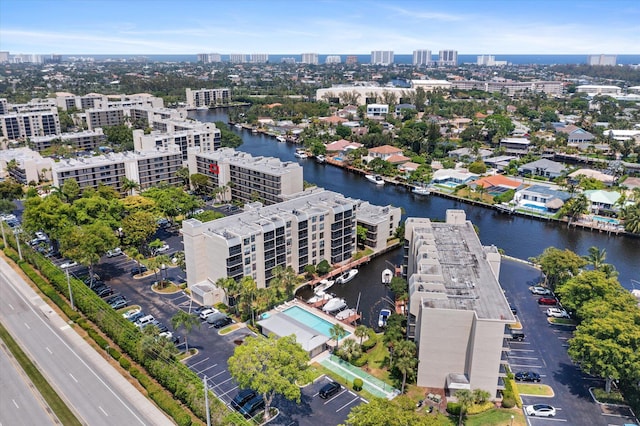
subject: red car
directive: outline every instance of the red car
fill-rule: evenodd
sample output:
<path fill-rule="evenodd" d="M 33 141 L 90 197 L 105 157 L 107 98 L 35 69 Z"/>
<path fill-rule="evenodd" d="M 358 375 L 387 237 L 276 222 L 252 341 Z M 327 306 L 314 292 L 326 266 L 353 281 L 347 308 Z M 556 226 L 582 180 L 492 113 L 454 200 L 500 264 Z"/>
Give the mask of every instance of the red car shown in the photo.
<path fill-rule="evenodd" d="M 541 305 L 553 305 L 553 306 L 557 305 L 557 299 L 552 297 L 540 297 L 538 300 L 538 304 Z"/>

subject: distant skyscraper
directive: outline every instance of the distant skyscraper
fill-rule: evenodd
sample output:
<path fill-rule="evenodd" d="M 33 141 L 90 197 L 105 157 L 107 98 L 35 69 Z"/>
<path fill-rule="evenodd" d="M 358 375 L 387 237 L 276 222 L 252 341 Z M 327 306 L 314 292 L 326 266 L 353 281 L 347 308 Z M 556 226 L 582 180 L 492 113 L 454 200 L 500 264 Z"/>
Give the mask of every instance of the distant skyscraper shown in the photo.
<path fill-rule="evenodd" d="M 328 57 L 327 55 L 325 62 L 326 64 L 330 64 L 341 63 L 341 57 L 338 55 L 329 55 Z"/>
<path fill-rule="evenodd" d="M 507 62 L 505 61 L 497 61 L 495 60 L 495 56 L 491 55 L 481 55 L 477 56 L 477 65 L 482 66 L 503 66 L 507 64 Z"/>
<path fill-rule="evenodd" d="M 428 66 L 432 63 L 431 52 L 430 50 L 417 50 L 413 51 L 413 65 L 418 66 Z"/>
<path fill-rule="evenodd" d="M 316 53 L 303 53 L 301 63 L 306 64 L 318 65 L 318 54 Z"/>
<path fill-rule="evenodd" d="M 293 57 L 285 57 L 281 58 L 281 63 L 290 64 L 294 64 L 296 63 L 296 59 Z"/>
<path fill-rule="evenodd" d="M 0 63 L 8 62 L 9 60 L 9 51 L 0 51 Z"/>
<path fill-rule="evenodd" d="M 358 62 L 358 57 L 355 55 L 348 55 L 346 58 L 346 64 L 357 64 Z"/>
<path fill-rule="evenodd" d="M 587 64 L 594 66 L 615 66 L 617 63 L 617 55 L 606 55 L 603 54 L 599 55 L 587 55 Z"/>
<path fill-rule="evenodd" d="M 250 62 L 253 63 L 267 63 L 269 59 L 269 55 L 267 54 L 251 54 L 250 57 Z"/>
<path fill-rule="evenodd" d="M 371 51 L 371 64 L 376 65 L 388 65 L 393 64 L 394 60 L 394 51 Z"/>
<path fill-rule="evenodd" d="M 439 61 L 438 59 L 439 66 L 457 66 L 458 62 L 458 52 L 454 50 L 440 50 L 439 53 Z"/>
<path fill-rule="evenodd" d="M 245 54 L 230 54 L 229 57 L 229 61 L 232 63 L 245 63 L 247 62 Z"/>
<path fill-rule="evenodd" d="M 212 63 L 221 62 L 221 55 L 217 53 L 201 53 L 197 55 L 198 62 L 207 63 Z"/>

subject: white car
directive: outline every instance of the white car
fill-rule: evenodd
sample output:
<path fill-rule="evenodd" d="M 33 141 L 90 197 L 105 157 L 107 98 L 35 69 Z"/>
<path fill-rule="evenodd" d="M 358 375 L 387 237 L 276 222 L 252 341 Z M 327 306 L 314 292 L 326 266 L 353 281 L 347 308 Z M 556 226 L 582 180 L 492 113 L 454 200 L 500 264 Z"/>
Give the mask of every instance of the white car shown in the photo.
<path fill-rule="evenodd" d="M 193 214 L 196 215 L 197 215 L 201 214 L 205 212 L 205 210 L 201 208 L 194 210 Z"/>
<path fill-rule="evenodd" d="M 539 286 L 534 286 L 529 288 L 532 294 L 541 295 L 552 295 L 551 290 L 545 287 Z"/>
<path fill-rule="evenodd" d="M 553 417 L 556 413 L 556 409 L 552 406 L 545 404 L 535 404 L 533 405 L 528 405 L 524 407 L 526 414 L 530 416 L 547 417 Z"/>
<path fill-rule="evenodd" d="M 128 319 L 137 314 L 142 311 L 141 310 L 140 308 L 133 308 L 135 309 L 131 309 L 122 314 L 123 318 Z"/>
<path fill-rule="evenodd" d="M 112 257 L 118 256 L 124 254 L 121 248 L 119 247 L 118 247 L 111 250 L 107 251 L 107 257 L 111 258 Z"/>
<path fill-rule="evenodd" d="M 163 245 L 155 249 L 154 250 L 155 253 L 162 253 L 167 251 L 171 248 L 170 247 L 168 244 L 164 243 Z"/>
<path fill-rule="evenodd" d="M 551 307 L 547 309 L 546 314 L 548 317 L 561 318 L 571 318 L 565 309 L 563 309 L 555 307 Z"/>
<path fill-rule="evenodd" d="M 216 309 L 214 308 L 210 308 L 203 310 L 199 315 L 200 319 L 205 320 L 207 320 L 207 318 L 220 312 Z"/>
<path fill-rule="evenodd" d="M 74 267 L 78 265 L 78 262 L 69 260 L 65 262 L 61 264 L 60 263 L 60 268 L 65 269 Z"/>

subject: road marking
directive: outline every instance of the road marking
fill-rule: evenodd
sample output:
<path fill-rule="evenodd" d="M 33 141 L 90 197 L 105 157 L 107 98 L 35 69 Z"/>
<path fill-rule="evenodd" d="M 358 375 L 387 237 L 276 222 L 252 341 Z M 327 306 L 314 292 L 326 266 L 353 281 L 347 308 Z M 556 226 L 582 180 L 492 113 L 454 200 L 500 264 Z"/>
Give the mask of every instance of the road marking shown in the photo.
<path fill-rule="evenodd" d="M 214 368 L 219 364 L 215 364 L 210 366 L 205 368 L 205 369 L 198 371 L 197 372 L 198 376 L 199 375 L 204 372 L 212 368 Z"/>
<path fill-rule="evenodd" d="M 204 359 L 197 362 L 188 366 L 191 368 L 192 368 L 197 365 L 210 359 L 208 358 L 210 357 L 208 357 L 204 358 Z"/>
<path fill-rule="evenodd" d="M 528 345 L 532 344 L 530 342 L 518 341 L 511 341 L 510 344 L 512 345 L 516 344 L 521 345 Z"/>
<path fill-rule="evenodd" d="M 77 384 L 78 382 L 78 381 L 70 372 L 69 375 Z"/>
<path fill-rule="evenodd" d="M 550 417 L 542 417 L 532 416 L 529 418 L 534 419 L 545 420 L 550 421 L 563 422 L 567 422 L 567 420 L 565 419 L 558 419 Z"/>
<path fill-rule="evenodd" d="M 511 351 L 516 352 L 516 351 L 521 352 L 534 352 L 537 350 L 525 349 L 511 349 Z"/>
<path fill-rule="evenodd" d="M 12 399 L 13 404 L 19 409 L 20 408 L 16 401 Z"/>
<path fill-rule="evenodd" d="M 625 415 L 613 414 L 605 413 L 601 413 L 601 415 L 606 416 L 617 417 L 621 418 L 626 417 Z"/>
<path fill-rule="evenodd" d="M 98 407 L 103 414 L 108 417 L 108 415 L 106 411 L 100 406 L 98 406 Z"/>
<path fill-rule="evenodd" d="M 352 404 L 360 398 L 358 397 L 356 397 L 347 403 L 343 405 L 343 406 L 336 410 L 336 413 L 347 407 Z"/>
<path fill-rule="evenodd" d="M 210 377 L 210 379 L 212 379 L 220 375 L 225 373 L 226 371 L 227 370 L 222 370 L 222 371 Z"/>
<path fill-rule="evenodd" d="M 347 391 L 345 387 L 342 391 L 337 394 L 332 398 L 327 400 L 324 404 L 325 405 L 332 401 L 341 395 L 345 392 Z"/>
<path fill-rule="evenodd" d="M 220 386 L 234 379 L 231 378 L 233 377 L 229 377 L 228 379 L 221 382 L 216 385 L 217 386 L 219 387 Z"/>
<path fill-rule="evenodd" d="M 530 368 L 542 368 L 542 366 L 540 365 L 532 365 L 514 364 L 510 364 L 511 367 L 515 367 Z"/>
<path fill-rule="evenodd" d="M 25 324 L 26 328 L 30 330 L 31 328 L 25 321 L 24 326 Z"/>
<path fill-rule="evenodd" d="M 51 350 L 47 347 L 44 348 L 51 354 L 53 354 Z"/>
<path fill-rule="evenodd" d="M 235 390 L 238 389 L 238 386 L 236 386 L 232 388 L 228 391 L 218 396 L 222 397 L 226 396 L 226 395 Z"/>
<path fill-rule="evenodd" d="M 513 356 L 509 356 L 510 359 L 514 359 L 531 360 L 537 360 L 540 358 L 536 357 L 529 357 Z"/>

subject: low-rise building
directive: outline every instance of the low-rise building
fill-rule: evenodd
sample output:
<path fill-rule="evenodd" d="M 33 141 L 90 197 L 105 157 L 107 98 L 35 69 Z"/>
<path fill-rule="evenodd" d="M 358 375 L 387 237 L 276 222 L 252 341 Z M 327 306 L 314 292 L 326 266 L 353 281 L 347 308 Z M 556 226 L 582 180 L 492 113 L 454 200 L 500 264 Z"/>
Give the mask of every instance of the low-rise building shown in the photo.
<path fill-rule="evenodd" d="M 541 159 L 523 165 L 518 168 L 518 172 L 523 175 L 539 176 L 549 178 L 556 178 L 562 175 L 567 169 L 565 165 L 548 159 Z"/>
<path fill-rule="evenodd" d="M 89 130 L 73 133 L 62 133 L 57 135 L 37 136 L 31 138 L 30 143 L 33 149 L 39 152 L 51 148 L 54 144 L 67 145 L 71 146 L 75 150 L 84 150 L 89 151 L 97 149 L 100 146 L 106 141 L 106 137 L 103 132 L 102 128 L 97 128 L 94 130 Z"/>
<path fill-rule="evenodd" d="M 496 246 L 482 246 L 475 229 L 462 210 L 447 210 L 446 223 L 436 223 L 424 218 L 408 218 L 405 224 L 405 264 L 403 270 L 409 285 L 409 337 L 415 339 L 418 349 L 417 386 L 444 389 L 450 396 L 460 389 L 479 389 L 487 391 L 493 396 L 503 389 L 507 360 L 502 354 L 509 349 L 505 339 L 507 326 L 516 322 L 499 283 L 501 257 Z"/>
<path fill-rule="evenodd" d="M 385 117 L 389 112 L 389 106 L 386 104 L 378 104 L 372 103 L 374 104 L 368 104 L 366 113 L 368 117 L 374 118 L 375 117 Z"/>
<path fill-rule="evenodd" d="M 368 149 L 368 156 L 372 158 L 379 158 L 383 160 L 386 160 L 393 156 L 399 155 L 403 155 L 403 149 L 389 145 L 385 145 L 377 147 Z"/>
<path fill-rule="evenodd" d="M 532 185 L 532 186 L 521 189 L 517 191 L 514 197 L 514 201 L 519 205 L 541 209 L 546 209 L 550 211 L 557 211 L 565 202 L 571 198 L 571 194 L 564 191 L 555 190 L 547 186 L 541 185 Z"/>
<path fill-rule="evenodd" d="M 499 143 L 500 148 L 503 148 L 507 154 L 511 154 L 519 156 L 525 155 L 529 153 L 530 142 L 529 139 L 523 138 L 502 138 Z"/>
<path fill-rule="evenodd" d="M 55 161 L 50 158 L 44 158 L 37 152 L 25 147 L 15 148 L 0 150 L 0 177 L 10 176 L 20 183 L 26 185 L 30 182 L 38 183 L 45 180 L 51 180 L 51 170 Z"/>
<path fill-rule="evenodd" d="M 583 193 L 590 203 L 590 212 L 598 214 L 603 211 L 614 211 L 619 210 L 617 204 L 621 196 L 619 192 L 615 191 L 595 190 L 585 190 Z"/>

